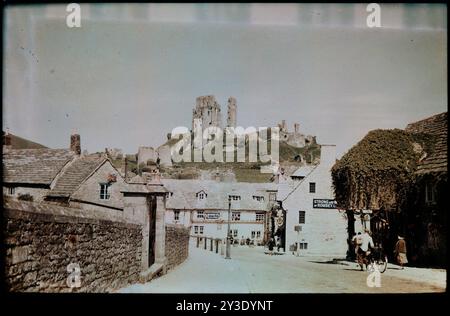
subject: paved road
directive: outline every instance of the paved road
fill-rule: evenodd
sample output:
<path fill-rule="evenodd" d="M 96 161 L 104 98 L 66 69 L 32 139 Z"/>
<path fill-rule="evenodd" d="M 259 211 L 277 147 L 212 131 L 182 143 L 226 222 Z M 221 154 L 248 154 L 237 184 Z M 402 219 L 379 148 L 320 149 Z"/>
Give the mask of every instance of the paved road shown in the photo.
<path fill-rule="evenodd" d="M 297 257 L 290 254 L 271 256 L 264 254 L 263 248 L 232 247 L 232 259 L 225 260 L 222 256 L 205 250 L 191 247 L 189 258 L 182 264 L 172 270 L 167 274 L 146 284 L 137 284 L 124 288 L 119 291 L 125 293 L 407 293 L 444 292 L 446 284 L 446 270 L 407 268 L 401 270 L 396 266 L 390 264 L 386 272 L 381 275 L 381 287 L 368 288 L 366 280 L 369 272 L 361 272 L 356 264 L 351 262 L 342 262 L 338 264 L 334 264 L 323 258 Z"/>

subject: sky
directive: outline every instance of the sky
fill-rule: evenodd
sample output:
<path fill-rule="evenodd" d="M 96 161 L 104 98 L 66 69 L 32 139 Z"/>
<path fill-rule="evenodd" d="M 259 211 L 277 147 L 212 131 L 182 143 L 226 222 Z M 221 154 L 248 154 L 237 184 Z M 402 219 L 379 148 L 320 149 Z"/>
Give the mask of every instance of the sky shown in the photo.
<path fill-rule="evenodd" d="M 66 24 L 66 7 L 62 5 L 8 6 L 5 11 L 3 69 L 3 128 L 14 134 L 53 148 L 68 148 L 71 133 L 76 132 L 81 135 L 81 146 L 90 152 L 101 151 L 106 147 L 122 148 L 126 153 L 136 153 L 139 146 L 157 146 L 165 142 L 172 129 L 179 126 L 191 127 L 192 109 L 198 96 L 215 95 L 225 117 L 228 96 L 237 98 L 237 125 L 244 127 L 274 126 L 285 118 L 290 130 L 297 121 L 303 134 L 316 136 L 320 144 L 336 144 L 338 157 L 345 153 L 372 129 L 405 128 L 407 124 L 447 110 L 447 14 L 445 4 L 381 4 L 381 28 L 369 28 L 366 24 L 367 12 L 364 4 L 81 4 L 81 28 L 69 28 Z"/>

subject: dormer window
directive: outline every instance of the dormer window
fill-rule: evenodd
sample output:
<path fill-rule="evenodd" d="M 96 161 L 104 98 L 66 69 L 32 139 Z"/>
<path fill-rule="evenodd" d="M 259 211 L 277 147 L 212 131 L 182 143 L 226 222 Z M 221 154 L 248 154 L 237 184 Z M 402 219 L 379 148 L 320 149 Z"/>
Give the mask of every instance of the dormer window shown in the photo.
<path fill-rule="evenodd" d="M 237 195 L 230 195 L 230 199 L 234 201 L 236 201 L 241 200 L 241 196 Z"/>
<path fill-rule="evenodd" d="M 196 196 L 198 200 L 203 200 L 207 198 L 207 196 L 206 192 L 202 191 L 198 192 L 197 191 Z"/>
<path fill-rule="evenodd" d="M 253 196 L 253 200 L 255 200 L 259 202 L 263 202 L 265 200 L 264 196 Z"/>
<path fill-rule="evenodd" d="M 269 196 L 269 200 L 272 201 L 276 201 L 276 193 L 270 193 Z"/>

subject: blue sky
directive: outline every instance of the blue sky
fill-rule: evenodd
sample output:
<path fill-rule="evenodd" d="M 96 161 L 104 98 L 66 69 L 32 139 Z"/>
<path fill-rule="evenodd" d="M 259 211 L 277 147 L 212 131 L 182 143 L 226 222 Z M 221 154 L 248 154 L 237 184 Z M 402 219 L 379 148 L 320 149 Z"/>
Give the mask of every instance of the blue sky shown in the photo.
<path fill-rule="evenodd" d="M 165 141 L 167 133 L 177 126 L 189 126 L 196 96 L 214 94 L 226 113 L 226 102 L 229 96 L 237 97 L 238 113 L 237 119 L 240 126 L 273 126 L 285 118 L 291 130 L 297 121 L 303 134 L 317 135 L 318 143 L 336 144 L 339 157 L 371 130 L 378 128 L 403 128 L 410 122 L 447 110 L 447 32 L 446 9 L 444 5 L 381 5 L 382 28 L 367 28 L 365 5 L 236 4 L 232 5 L 211 4 L 95 5 L 82 4 L 82 28 L 67 28 L 65 6 L 31 6 L 9 7 L 6 11 L 4 45 L 3 125 L 13 133 L 55 148 L 68 147 L 70 133 L 75 130 L 81 134 L 82 148 L 92 152 L 109 147 L 121 148 L 128 153 L 136 153 L 139 145 L 156 146 Z"/>

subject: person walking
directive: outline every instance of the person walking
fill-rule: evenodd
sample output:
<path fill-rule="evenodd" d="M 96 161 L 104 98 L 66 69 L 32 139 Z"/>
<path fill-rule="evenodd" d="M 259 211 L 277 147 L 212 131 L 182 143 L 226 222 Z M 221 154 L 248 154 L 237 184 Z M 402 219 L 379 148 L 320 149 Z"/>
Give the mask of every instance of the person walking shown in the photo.
<path fill-rule="evenodd" d="M 403 268 L 404 270 L 404 265 L 408 263 L 407 257 L 406 242 L 404 238 L 400 236 L 398 236 L 398 240 L 395 246 L 394 253 L 396 259 L 402 270 Z"/>
<path fill-rule="evenodd" d="M 354 246 L 355 250 L 355 254 L 358 254 L 359 247 L 362 245 L 363 238 L 360 231 L 359 233 L 358 231 L 357 235 L 354 235 L 352 239 L 352 242 Z"/>
<path fill-rule="evenodd" d="M 272 239 L 271 237 L 268 243 L 269 253 L 269 255 L 273 255 L 273 251 L 275 244 L 273 237 Z"/>

